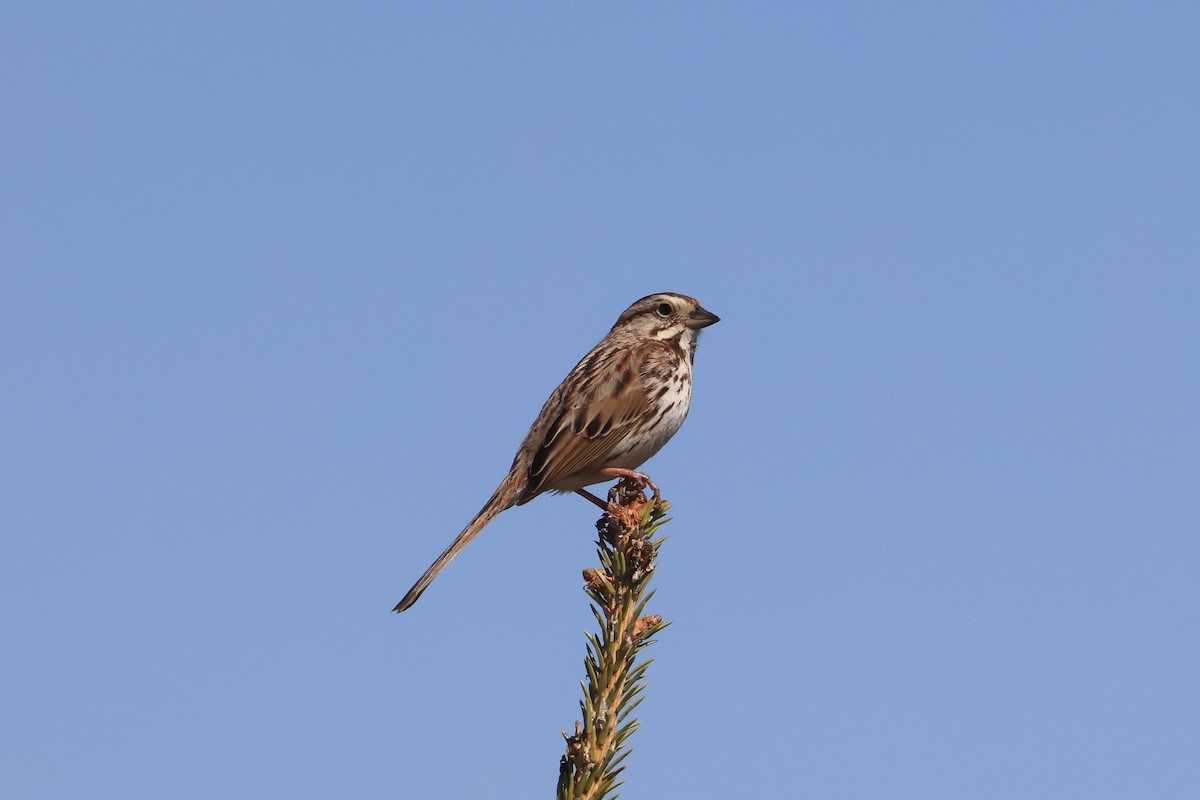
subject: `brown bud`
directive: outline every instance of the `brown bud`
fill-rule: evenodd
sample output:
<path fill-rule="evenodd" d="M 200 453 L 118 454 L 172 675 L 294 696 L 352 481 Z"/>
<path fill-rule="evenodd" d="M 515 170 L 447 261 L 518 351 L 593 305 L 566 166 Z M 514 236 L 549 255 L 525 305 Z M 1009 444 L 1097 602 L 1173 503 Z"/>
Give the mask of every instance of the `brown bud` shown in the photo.
<path fill-rule="evenodd" d="M 663 623 L 661 615 L 647 615 L 640 618 L 635 624 L 633 635 L 634 641 L 641 641 L 652 630 Z"/>
<path fill-rule="evenodd" d="M 593 766 L 589 758 L 589 749 L 580 722 L 576 721 L 574 735 L 566 736 L 566 758 L 573 764 L 578 772 L 583 772 Z"/>
<path fill-rule="evenodd" d="M 594 568 L 583 569 L 582 575 L 584 582 L 585 588 L 590 591 L 598 591 L 606 594 L 611 585 L 608 574 Z"/>
<path fill-rule="evenodd" d="M 640 538 L 630 541 L 627 549 L 628 557 L 633 564 L 638 568 L 644 570 L 648 567 L 654 558 L 655 552 L 653 545 L 649 540 Z"/>

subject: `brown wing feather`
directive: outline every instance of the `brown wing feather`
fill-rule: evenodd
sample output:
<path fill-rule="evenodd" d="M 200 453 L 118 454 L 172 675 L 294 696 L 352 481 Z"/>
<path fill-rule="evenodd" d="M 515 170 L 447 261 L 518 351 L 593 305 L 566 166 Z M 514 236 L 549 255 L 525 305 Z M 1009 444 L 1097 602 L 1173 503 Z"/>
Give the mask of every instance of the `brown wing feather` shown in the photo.
<path fill-rule="evenodd" d="M 540 492 L 577 473 L 591 472 L 604 466 L 607 457 L 624 438 L 628 430 L 640 415 L 646 404 L 645 392 L 626 391 L 620 396 L 605 399 L 592 405 L 572 410 L 562 421 L 558 428 L 539 452 L 540 459 L 536 457 L 530 471 L 531 484 L 528 492 Z"/>
<path fill-rule="evenodd" d="M 639 368 L 631 363 L 628 353 L 619 362 L 602 365 L 608 368 L 598 373 L 588 370 L 594 378 L 570 393 L 573 404 L 560 410 L 555 414 L 529 464 L 529 484 L 523 495 L 523 502 L 552 487 L 570 476 L 599 469 L 625 437 L 629 429 L 644 412 L 650 400 Z M 581 371 L 578 367 L 563 385 L 572 384 Z M 558 397 L 560 403 L 567 399 L 566 393 Z M 610 362 L 617 359 L 601 359 Z"/>

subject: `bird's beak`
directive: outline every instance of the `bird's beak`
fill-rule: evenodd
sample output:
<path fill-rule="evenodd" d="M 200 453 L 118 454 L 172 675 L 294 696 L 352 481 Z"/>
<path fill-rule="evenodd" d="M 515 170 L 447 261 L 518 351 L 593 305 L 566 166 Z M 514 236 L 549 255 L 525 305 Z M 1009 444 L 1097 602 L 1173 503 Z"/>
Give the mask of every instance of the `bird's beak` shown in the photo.
<path fill-rule="evenodd" d="M 690 313 L 686 322 L 687 327 L 697 330 L 719 322 L 720 318 L 700 306 Z"/>

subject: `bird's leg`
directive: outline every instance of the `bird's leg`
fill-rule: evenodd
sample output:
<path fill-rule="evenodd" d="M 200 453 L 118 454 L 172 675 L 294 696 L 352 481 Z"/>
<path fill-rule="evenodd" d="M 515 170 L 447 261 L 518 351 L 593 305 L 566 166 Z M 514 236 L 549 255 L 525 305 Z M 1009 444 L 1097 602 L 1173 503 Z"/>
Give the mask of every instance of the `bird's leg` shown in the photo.
<path fill-rule="evenodd" d="M 582 488 L 574 490 L 575 493 L 588 500 L 599 507 L 603 510 L 607 511 L 607 503 L 586 490 Z"/>
<path fill-rule="evenodd" d="M 600 469 L 599 473 L 608 477 L 621 478 L 627 479 L 636 483 L 643 487 L 648 487 L 652 490 L 656 504 L 661 500 L 661 493 L 658 487 L 646 474 L 632 470 L 612 467 Z"/>

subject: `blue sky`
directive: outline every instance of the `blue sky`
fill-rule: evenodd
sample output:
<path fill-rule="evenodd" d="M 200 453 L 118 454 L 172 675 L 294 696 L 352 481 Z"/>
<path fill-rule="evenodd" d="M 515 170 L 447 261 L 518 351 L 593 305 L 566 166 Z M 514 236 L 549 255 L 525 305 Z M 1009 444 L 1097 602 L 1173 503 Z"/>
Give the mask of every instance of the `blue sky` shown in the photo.
<path fill-rule="evenodd" d="M 594 508 L 575 497 L 546 497 L 501 515 L 403 617 L 388 610 L 494 490 L 545 397 L 633 299 L 661 289 L 694 295 L 723 319 L 702 337 L 691 418 L 648 469 L 675 505 L 652 608 L 675 623 L 659 640 L 623 797 L 1180 798 L 1200 797 L 1200 373 L 1200 105 L 1199 12 L 1193 3 L 982 4 L 24 4 L 5 10 L 0 28 L 0 374 L 0 614 L 0 795 L 13 798 L 532 797 L 552 793 L 562 737 L 575 720 L 588 613 L 579 570 L 592 565 Z"/>

